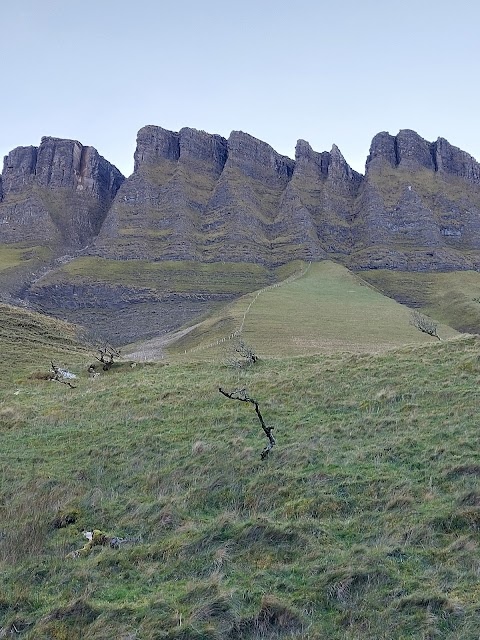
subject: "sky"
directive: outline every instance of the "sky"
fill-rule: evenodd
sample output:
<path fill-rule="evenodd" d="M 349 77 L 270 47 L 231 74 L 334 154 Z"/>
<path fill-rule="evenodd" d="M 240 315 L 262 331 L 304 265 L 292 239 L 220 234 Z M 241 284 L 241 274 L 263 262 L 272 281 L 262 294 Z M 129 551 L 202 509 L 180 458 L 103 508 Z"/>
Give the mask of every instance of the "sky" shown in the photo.
<path fill-rule="evenodd" d="M 38 145 L 42 136 L 69 138 L 94 147 L 127 176 L 132 172 L 137 130 L 150 123 L 175 131 L 187 126 L 227 136 L 233 130 L 242 130 L 270 144 L 279 153 L 293 157 L 297 139 L 306 139 L 316 151 L 330 150 L 335 143 L 353 168 L 362 173 L 372 137 L 381 130 L 396 134 L 401 129 L 413 129 L 429 141 L 442 136 L 480 160 L 479 102 L 480 4 L 469 0 L 345 0 L 338 2 L 319 0 L 244 0 L 240 2 L 179 0 L 1 0 L 0 23 L 1 94 L 0 99 L 0 157 L 18 146 Z"/>

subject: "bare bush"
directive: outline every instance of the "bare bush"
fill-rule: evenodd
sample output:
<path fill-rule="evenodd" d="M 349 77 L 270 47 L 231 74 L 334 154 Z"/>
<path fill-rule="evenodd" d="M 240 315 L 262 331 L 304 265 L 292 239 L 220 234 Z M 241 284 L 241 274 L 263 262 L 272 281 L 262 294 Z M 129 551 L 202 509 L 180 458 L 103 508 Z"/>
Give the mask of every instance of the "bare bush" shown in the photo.
<path fill-rule="evenodd" d="M 437 332 L 438 324 L 431 319 L 417 311 L 412 311 L 410 320 L 410 324 L 416 328 L 420 331 L 438 339 L 441 340 Z"/>
<path fill-rule="evenodd" d="M 237 368 L 241 368 L 255 364 L 259 360 L 253 348 L 241 339 L 237 339 L 230 347 L 227 351 L 225 359 L 225 365 Z"/>
<path fill-rule="evenodd" d="M 112 367 L 114 363 L 114 359 L 120 357 L 120 351 L 108 343 L 104 343 L 103 345 L 98 347 L 97 351 L 100 356 L 95 356 L 98 361 L 103 365 L 102 367 L 103 371 L 108 371 Z M 90 365 L 88 370 L 90 374 L 95 373 L 95 365 Z"/>

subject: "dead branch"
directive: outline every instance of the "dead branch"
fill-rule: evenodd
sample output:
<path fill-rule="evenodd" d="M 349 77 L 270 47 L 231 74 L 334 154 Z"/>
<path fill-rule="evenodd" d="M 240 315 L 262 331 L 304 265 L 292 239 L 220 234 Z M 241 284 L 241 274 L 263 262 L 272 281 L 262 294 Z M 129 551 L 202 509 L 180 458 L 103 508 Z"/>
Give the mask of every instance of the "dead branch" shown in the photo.
<path fill-rule="evenodd" d="M 271 450 L 276 443 L 276 442 L 271 432 L 273 431 L 274 427 L 268 427 L 265 423 L 260 411 L 258 403 L 255 399 L 249 397 L 245 389 L 237 390 L 230 393 L 225 391 L 219 386 L 219 392 L 229 399 L 232 399 L 250 403 L 254 405 L 255 410 L 264 432 L 269 441 L 261 453 L 261 458 L 262 460 L 266 459 Z"/>
<path fill-rule="evenodd" d="M 73 389 L 77 388 L 69 382 L 64 378 L 64 372 L 61 368 L 54 365 L 53 361 L 51 361 L 52 374 L 53 374 L 50 378 L 50 380 L 59 382 L 68 386 Z"/>
<path fill-rule="evenodd" d="M 108 371 L 114 364 L 114 358 L 118 358 L 120 355 L 120 351 L 116 349 L 106 342 L 103 346 L 98 348 L 98 352 L 100 357 L 96 356 L 95 357 L 98 361 L 102 363 L 104 371 Z"/>
<path fill-rule="evenodd" d="M 441 340 L 437 332 L 437 323 L 417 311 L 412 311 L 410 320 L 410 324 L 412 325 L 420 331 L 438 339 Z"/>

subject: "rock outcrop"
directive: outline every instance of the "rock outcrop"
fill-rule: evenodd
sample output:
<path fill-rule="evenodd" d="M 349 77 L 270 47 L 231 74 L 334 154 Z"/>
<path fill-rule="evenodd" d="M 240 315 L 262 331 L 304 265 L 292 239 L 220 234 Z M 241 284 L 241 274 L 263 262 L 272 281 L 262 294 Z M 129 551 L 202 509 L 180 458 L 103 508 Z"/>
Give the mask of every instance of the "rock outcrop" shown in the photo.
<path fill-rule="evenodd" d="M 99 155 L 93 147 L 84 146 L 76 141 L 44 137 L 39 147 L 17 147 L 4 158 L 0 207 L 0 243 L 31 242 L 50 245 L 57 248 L 59 253 L 84 246 L 90 242 L 98 233 L 108 210 L 124 178 L 116 168 Z"/>
<path fill-rule="evenodd" d="M 366 165 L 366 176 L 355 205 L 355 215 L 351 225 L 355 246 L 349 261 L 352 266 L 360 268 L 384 267 L 415 270 L 473 268 L 480 264 L 480 165 L 470 156 L 441 138 L 431 144 L 412 131 L 406 130 L 393 137 L 384 131 L 373 139 Z"/>
<path fill-rule="evenodd" d="M 22 265 L 4 272 L 3 282 L 24 283 L 15 291 L 53 313 L 62 304 L 70 318 L 108 327 L 113 313 L 120 328 L 119 339 L 128 339 L 173 327 L 228 299 L 274 280 L 275 268 L 295 260 L 335 259 L 354 269 L 445 270 L 480 268 L 480 165 L 474 158 L 442 138 L 431 143 L 409 129 L 394 136 L 384 131 L 373 138 L 364 176 L 351 169 L 335 144 L 330 151 L 316 152 L 304 139 L 297 142 L 295 160 L 278 154 L 271 146 L 243 132 L 235 131 L 227 138 L 189 128 L 174 132 L 148 125 L 138 132 L 134 172 L 127 180 L 92 148 L 70 140 L 43 138 L 40 146 L 15 148 L 6 158 L 0 184 L 0 243 L 37 249 L 48 247 L 50 259 L 81 249 L 85 262 L 70 271 L 61 267 L 43 275 L 29 252 Z M 208 266 L 208 277 L 197 278 L 202 268 Z M 126 270 L 121 268 L 124 262 L 134 263 Z M 135 282 L 138 273 L 150 274 Z M 28 269 L 36 275 L 28 280 Z"/>
<path fill-rule="evenodd" d="M 227 155 L 227 142 L 223 137 L 187 128 L 176 133 L 154 126 L 146 126 L 138 132 L 134 173 L 122 186 L 104 223 L 96 245 L 96 253 L 105 257 L 134 257 L 146 259 L 191 260 L 199 259 L 198 246 L 205 211 L 224 167 Z"/>
<path fill-rule="evenodd" d="M 96 244 L 96 254 L 106 257 L 134 255 L 145 259 L 265 262 L 270 261 L 271 227 L 277 214 L 281 196 L 293 172 L 294 161 L 276 153 L 269 145 L 241 132 L 233 132 L 228 141 L 220 136 L 186 128 L 177 133 L 167 131 L 159 127 L 146 126 L 138 134 L 134 173 L 122 186 L 108 215 Z"/>
<path fill-rule="evenodd" d="M 480 251 L 480 165 L 470 156 L 442 138 L 430 143 L 411 130 L 400 131 L 395 137 L 384 131 L 373 138 L 364 177 L 351 169 L 335 144 L 329 152 L 315 152 L 306 141 L 299 139 L 294 160 L 280 155 L 267 144 L 243 132 L 233 131 L 228 139 L 189 128 L 174 132 L 148 125 L 138 132 L 134 174 L 127 180 L 92 148 L 70 140 L 43 138 L 40 146 L 15 148 L 6 158 L 0 188 L 0 242 L 38 242 L 69 251 L 92 243 L 91 254 L 112 259 L 174 260 L 260 263 L 271 267 L 296 259 L 319 260 L 329 255 L 357 268 L 370 268 L 372 261 L 390 268 L 396 263 L 415 268 L 415 253 L 433 250 L 432 268 L 442 268 L 441 247 L 456 260 L 447 259 L 443 268 L 475 266 L 477 257 L 470 252 Z M 417 268 L 425 269 L 423 257 Z"/>
<path fill-rule="evenodd" d="M 147 125 L 138 134 L 134 173 L 122 186 L 107 217 L 95 246 L 96 256 L 128 258 L 134 256 L 149 260 L 187 260 L 259 263 L 274 266 L 296 259 L 318 260 L 330 256 L 357 268 L 370 267 L 375 252 L 388 257 L 379 261 L 390 268 L 397 263 L 414 268 L 416 252 L 444 249 L 449 251 L 432 255 L 432 268 L 442 268 L 442 255 L 453 256 L 445 262 L 445 268 L 472 267 L 476 258 L 455 252 L 480 250 L 480 237 L 477 222 L 480 211 L 480 166 L 472 157 L 440 138 L 434 143 L 426 141 L 413 131 L 403 130 L 395 137 L 383 131 L 373 139 L 364 177 L 352 170 L 336 146 L 329 152 L 315 152 L 306 141 L 298 140 L 295 161 L 276 153 L 269 145 L 242 132 L 233 132 L 228 139 L 191 129 L 183 129 L 178 133 Z M 425 269 L 423 257 L 417 267 Z M 389 250 L 398 257 L 390 260 Z"/>
<path fill-rule="evenodd" d="M 281 156 L 267 144 L 243 132 L 232 132 L 228 140 L 191 129 L 182 129 L 179 133 L 169 132 L 159 127 L 147 126 L 138 133 L 134 174 L 124 183 L 106 220 L 96 245 L 97 254 L 106 257 L 130 254 L 147 259 L 185 259 L 207 261 L 237 261 L 281 264 L 293 259 L 319 259 L 328 252 L 347 252 L 351 245 L 348 225 L 362 177 L 351 169 L 335 145 L 330 153 L 318 154 L 304 141 L 299 141 L 296 160 Z"/>

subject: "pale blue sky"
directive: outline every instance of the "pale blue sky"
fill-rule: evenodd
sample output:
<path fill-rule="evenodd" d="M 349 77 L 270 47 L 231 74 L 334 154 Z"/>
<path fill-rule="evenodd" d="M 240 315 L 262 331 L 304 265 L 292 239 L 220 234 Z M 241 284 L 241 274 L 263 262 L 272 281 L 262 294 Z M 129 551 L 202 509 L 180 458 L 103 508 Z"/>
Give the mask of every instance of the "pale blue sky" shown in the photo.
<path fill-rule="evenodd" d="M 480 160 L 479 94 L 480 4 L 469 0 L 393 0 L 335 1 L 311 0 L 245 0 L 241 2 L 177 0 L 81 0 L 1 0 L 0 15 L 0 53 L 2 63 L 0 113 L 0 157 L 19 145 L 38 145 L 42 135 L 72 138 L 93 146 L 127 175 L 132 172 L 136 133 L 141 126 L 152 123 L 175 131 L 186 125 L 228 137 L 231 130 L 243 130 L 271 144 L 278 151 L 293 158 L 297 138 L 307 139 L 316 151 L 329 150 L 335 142 L 350 164 L 362 172 L 372 137 L 384 129 L 395 135 L 401 127 L 413 129 L 430 141 L 442 136 Z"/>

